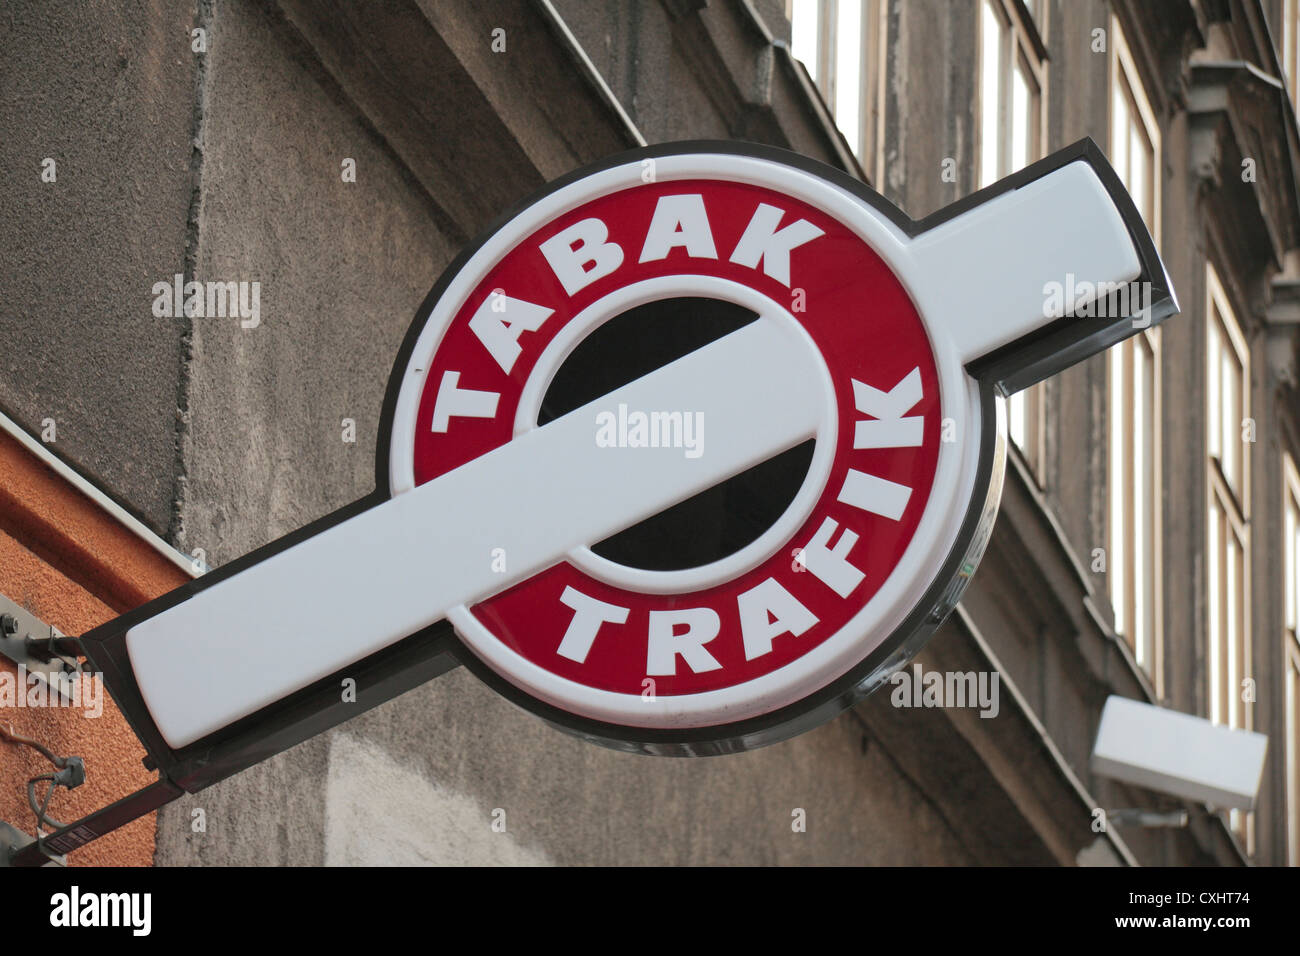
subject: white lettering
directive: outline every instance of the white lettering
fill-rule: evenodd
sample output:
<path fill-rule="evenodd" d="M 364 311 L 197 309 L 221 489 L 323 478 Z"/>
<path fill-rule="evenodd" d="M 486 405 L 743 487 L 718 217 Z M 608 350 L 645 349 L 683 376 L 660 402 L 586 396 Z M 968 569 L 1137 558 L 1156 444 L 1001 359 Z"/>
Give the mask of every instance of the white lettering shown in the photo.
<path fill-rule="evenodd" d="M 818 622 L 818 618 L 777 581 L 770 577 L 756 587 L 739 595 L 737 600 L 746 659 L 751 660 L 771 652 L 773 638 L 786 633 L 798 637 Z"/>
<path fill-rule="evenodd" d="M 627 620 L 630 609 L 603 602 L 582 593 L 567 585 L 559 601 L 575 611 L 557 651 L 559 655 L 584 664 L 602 623 L 624 624 Z"/>
<path fill-rule="evenodd" d="M 850 468 L 838 496 L 839 501 L 857 508 L 895 520 L 900 519 L 910 498 L 911 488 L 900 484 Z"/>
<path fill-rule="evenodd" d="M 790 286 L 790 254 L 793 249 L 824 234 L 821 229 L 802 219 L 782 229 L 776 229 L 785 213 L 782 209 L 763 203 L 759 205 L 730 258 L 731 262 L 756 269 L 761 259 L 766 274 L 788 287 Z"/>
<path fill-rule="evenodd" d="M 450 417 L 466 417 L 489 418 L 495 417 L 500 393 L 495 392 L 458 388 L 460 371 L 446 371 L 441 381 L 435 402 L 432 420 L 432 432 L 443 433 L 448 431 Z"/>
<path fill-rule="evenodd" d="M 515 299 L 498 292 L 493 292 L 485 299 L 469 322 L 469 327 L 505 373 L 509 373 L 523 350 L 517 341 L 522 333 L 536 331 L 554 311 L 522 300 Z"/>
<path fill-rule="evenodd" d="M 717 259 L 717 254 L 702 196 L 698 193 L 659 197 L 640 257 L 639 262 L 663 260 L 674 247 L 683 246 L 690 257 Z"/>
<path fill-rule="evenodd" d="M 849 562 L 848 555 L 860 536 L 846 528 L 833 546 L 830 541 L 838 526 L 837 522 L 828 517 L 823 522 L 811 540 L 800 552 L 797 560 L 821 581 L 842 597 L 847 597 L 864 578 L 864 572 Z"/>
<path fill-rule="evenodd" d="M 710 608 L 702 607 L 649 612 L 647 675 L 676 675 L 676 658 L 680 655 L 695 674 L 719 669 L 722 665 L 703 647 L 718 635 L 720 628 L 720 616 Z M 675 633 L 677 626 L 685 626 L 686 630 L 679 634 Z"/>
<path fill-rule="evenodd" d="M 591 283 L 610 274 L 622 264 L 624 256 L 622 248 L 615 243 L 608 242 L 608 227 L 598 218 L 589 218 L 576 223 L 540 244 L 539 248 L 568 295 L 573 295 Z"/>
<path fill-rule="evenodd" d="M 858 421 L 855 426 L 854 449 L 861 449 L 921 446 L 923 437 L 923 416 L 902 417 L 923 398 L 921 378 L 919 368 L 915 368 L 889 391 L 884 392 L 857 380 L 852 380 L 856 409 L 874 419 Z"/>

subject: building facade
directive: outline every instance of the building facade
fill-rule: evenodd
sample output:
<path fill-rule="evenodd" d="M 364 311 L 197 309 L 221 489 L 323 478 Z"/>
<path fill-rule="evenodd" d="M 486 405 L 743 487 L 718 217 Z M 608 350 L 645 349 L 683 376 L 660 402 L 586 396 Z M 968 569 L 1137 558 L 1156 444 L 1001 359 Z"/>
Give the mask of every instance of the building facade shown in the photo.
<path fill-rule="evenodd" d="M 1059 148 L 1089 136 L 1107 153 L 1154 235 L 1183 308 L 1179 316 L 1007 401 L 1012 447 L 995 535 L 964 602 L 916 660 L 924 671 L 998 674 L 997 715 L 972 707 L 900 707 L 885 689 L 816 732 L 744 755 L 694 760 L 651 759 L 603 750 L 547 727 L 458 670 L 157 813 L 157 864 L 535 863 L 1224 864 L 1300 862 L 1300 410 L 1295 363 L 1300 303 L 1300 148 L 1296 120 L 1300 14 L 1294 0 L 644 0 L 396 0 L 384 3 L 228 0 L 129 5 L 105 1 L 74 5 L 12 4 L 0 28 L 0 363 L 0 409 L 37 441 L 49 419 L 58 431 L 46 447 L 194 561 L 217 567 L 370 492 L 380 405 L 392 359 L 421 299 L 461 246 L 536 187 L 582 164 L 646 142 L 736 138 L 790 148 L 861 177 L 917 219 Z M 1115 693 L 1268 735 L 1270 749 L 1254 812 L 1226 814 L 1107 781 L 1088 762 L 1104 700 Z M 213 316 L 158 309 L 153 288 L 176 277 L 247 284 L 240 310 Z M 1108 809 L 1188 810 L 1186 828 L 1115 825 Z"/>

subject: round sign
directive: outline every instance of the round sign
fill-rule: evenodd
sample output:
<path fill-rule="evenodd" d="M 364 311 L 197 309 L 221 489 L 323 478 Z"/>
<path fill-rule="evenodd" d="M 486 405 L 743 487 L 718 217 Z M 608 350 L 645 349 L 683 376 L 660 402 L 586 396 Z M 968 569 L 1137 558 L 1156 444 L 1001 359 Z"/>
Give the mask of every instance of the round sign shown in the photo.
<path fill-rule="evenodd" d="M 858 181 L 787 151 L 730 143 L 678 143 L 635 150 L 559 179 L 494 225 L 450 264 L 421 307 L 397 355 L 381 415 L 374 493 L 82 637 L 99 665 L 123 676 L 113 691 L 171 779 L 208 782 L 265 755 L 268 736 L 283 746 L 350 716 L 356 702 L 338 699 L 338 679 L 353 680 L 369 706 L 439 674 L 455 657 L 508 699 L 584 738 L 644 754 L 703 755 L 753 748 L 815 727 L 882 684 L 911 658 L 956 605 L 981 556 L 995 517 L 1005 457 L 1007 395 L 1043 379 L 1177 312 L 1177 303 L 1140 213 L 1097 147 L 1086 139 L 916 222 Z M 223 757 L 194 746 L 220 738 Z"/>
<path fill-rule="evenodd" d="M 951 605 L 967 545 L 956 548 L 981 469 L 981 394 L 947 342 L 917 309 L 903 230 L 880 198 L 847 177 L 830 177 L 786 153 L 705 143 L 581 170 L 534 198 L 453 264 L 425 303 L 399 360 L 386 465 L 388 490 L 399 496 L 562 419 L 589 429 L 590 445 L 567 446 L 575 475 L 613 454 L 634 462 L 647 493 L 618 514 L 608 537 L 568 548 L 548 565 L 448 614 L 476 669 L 515 700 L 570 729 L 615 745 L 671 752 L 736 749 L 788 735 L 834 712 L 880 679 L 894 653 Z M 760 374 L 769 401 L 736 407 L 735 382 Z M 485 540 L 483 554 L 462 557 L 510 565 L 510 551 Z M 492 488 L 468 507 L 485 508 L 512 488 Z M 551 533 L 551 514 L 535 515 L 537 536 Z M 603 506 L 601 489 L 586 490 L 592 508 Z"/>

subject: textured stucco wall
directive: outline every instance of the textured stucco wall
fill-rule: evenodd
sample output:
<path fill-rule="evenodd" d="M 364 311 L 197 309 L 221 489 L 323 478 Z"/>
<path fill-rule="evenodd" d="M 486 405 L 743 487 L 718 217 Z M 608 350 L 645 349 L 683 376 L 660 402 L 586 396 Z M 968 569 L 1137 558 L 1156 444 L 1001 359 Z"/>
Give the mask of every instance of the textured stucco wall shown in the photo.
<path fill-rule="evenodd" d="M 497 861 L 585 864 L 972 863 L 951 825 L 848 715 L 797 740 L 744 755 L 694 760 L 646 758 L 608 751 L 549 728 L 496 695 L 462 669 L 431 682 L 321 737 L 160 811 L 157 860 L 161 864 L 315 864 L 353 862 L 487 863 Z M 209 830 L 193 834 L 188 823 L 191 807 L 204 807 Z M 806 811 L 807 832 L 792 830 L 795 809 Z M 371 776 L 379 768 L 400 768 L 398 780 Z M 404 781 L 421 780 L 417 805 Z"/>
<path fill-rule="evenodd" d="M 80 708 L 41 709 L 0 707 L 0 720 L 16 733 L 40 742 L 60 756 L 80 755 L 85 761 L 87 780 L 78 790 L 57 789 L 46 811 L 50 817 L 66 823 L 115 801 L 154 779 L 142 766 L 143 749 L 104 691 L 103 713 L 96 719 Z M 0 591 L 11 596 L 65 633 L 79 633 L 115 616 L 104 604 L 44 562 L 8 535 L 0 531 Z M 30 748 L 0 740 L 0 819 L 29 834 L 34 832 L 34 815 L 27 802 L 25 786 L 29 778 L 54 771 L 50 763 Z M 72 865 L 151 865 L 154 847 L 154 820 L 151 814 L 69 855 Z M 0 669 L 17 680 L 16 664 L 0 658 Z M 42 800 L 47 784 L 41 782 L 36 792 Z"/>
<path fill-rule="evenodd" d="M 78 635 L 139 603 L 185 582 L 186 575 L 62 480 L 11 437 L 0 432 L 0 592 L 64 633 Z M 57 789 L 46 813 L 65 823 L 121 798 L 155 778 L 142 767 L 143 749 L 101 685 L 98 698 L 83 699 L 81 708 L 0 706 L 0 722 L 62 756 L 78 755 L 84 758 L 87 781 L 76 790 Z M 27 803 L 25 785 L 28 778 L 53 771 L 49 762 L 30 748 L 0 740 L 0 819 L 26 832 L 33 832 L 35 818 Z M 154 822 L 152 814 L 68 855 L 71 865 L 150 865 L 154 850 Z M 17 680 L 17 665 L 0 658 L 0 670 Z"/>
<path fill-rule="evenodd" d="M 185 552 L 201 547 L 214 565 L 231 560 L 373 489 L 374 451 L 382 395 L 400 340 L 437 273 L 456 251 L 437 231 L 426 198 L 324 72 L 307 68 L 293 27 L 256 4 L 220 4 L 206 24 L 211 36 L 198 126 L 203 155 L 195 272 L 197 278 L 260 283 L 261 325 L 246 329 L 238 318 L 186 319 L 193 353 L 186 366 L 180 539 Z M 341 162 L 356 160 L 356 183 L 342 182 Z M 354 420 L 356 443 L 344 442 L 343 419 Z"/>
<path fill-rule="evenodd" d="M 191 7 L 162 0 L 128 4 L 97 0 L 76 4 L 6 3 L 0 15 L 0 258 L 5 264 L 0 309 L 0 408 L 36 431 L 53 418 L 61 454 L 164 533 L 171 519 L 175 467 L 177 388 L 183 344 L 178 320 L 152 316 L 152 285 L 183 270 L 190 183 L 192 103 L 196 60 L 190 50 Z M 42 161 L 54 159 L 55 182 L 42 182 Z"/>

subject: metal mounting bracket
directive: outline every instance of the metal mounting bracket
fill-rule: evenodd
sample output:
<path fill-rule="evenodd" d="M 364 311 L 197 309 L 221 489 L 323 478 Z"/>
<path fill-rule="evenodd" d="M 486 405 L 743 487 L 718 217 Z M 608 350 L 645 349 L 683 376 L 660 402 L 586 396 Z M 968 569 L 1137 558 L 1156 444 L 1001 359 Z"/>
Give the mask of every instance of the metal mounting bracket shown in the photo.
<path fill-rule="evenodd" d="M 0 593 L 0 653 L 19 666 L 20 679 L 34 675 L 67 702 L 71 703 L 80 699 L 79 683 L 87 672 L 84 666 L 79 666 L 70 654 L 75 654 L 75 639 L 68 637 L 38 618 L 21 605 Z M 26 694 L 26 679 L 21 679 L 15 690 L 16 694 Z"/>
<path fill-rule="evenodd" d="M 12 860 L 25 848 L 36 844 L 36 838 L 0 820 L 0 868 L 12 866 Z M 66 867 L 66 856 L 44 853 L 45 861 L 36 865 L 62 867 Z M 30 858 L 32 851 L 25 855 Z M 38 847 L 36 852 L 40 852 Z"/>

